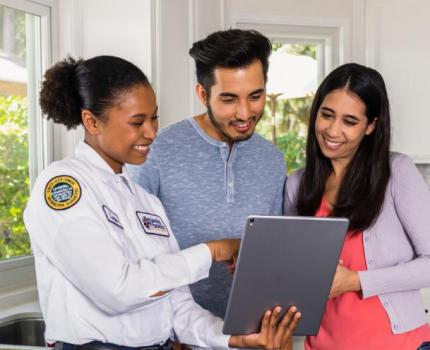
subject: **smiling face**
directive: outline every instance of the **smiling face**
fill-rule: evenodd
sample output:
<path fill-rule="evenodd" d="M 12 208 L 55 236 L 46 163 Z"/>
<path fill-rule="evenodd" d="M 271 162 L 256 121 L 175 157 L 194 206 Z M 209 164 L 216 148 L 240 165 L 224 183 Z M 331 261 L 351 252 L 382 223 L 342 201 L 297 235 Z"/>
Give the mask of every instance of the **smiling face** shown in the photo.
<path fill-rule="evenodd" d="M 316 137 L 320 148 L 324 156 L 331 160 L 332 164 L 335 162 L 340 163 L 346 167 L 352 159 L 356 152 L 362 140 L 366 135 L 370 135 L 375 130 L 376 118 L 370 124 L 366 115 L 366 107 L 362 100 L 356 95 L 345 89 L 337 89 L 326 95 L 318 111 L 315 126 Z"/>
<path fill-rule="evenodd" d="M 83 119 L 86 130 L 85 140 L 95 149 L 112 168 L 116 173 L 120 173 L 124 163 L 135 164 L 140 164 L 144 162 L 149 152 L 149 146 L 153 141 L 156 135 L 158 128 L 158 119 L 155 95 L 151 86 L 140 84 L 131 88 L 120 96 L 118 102 L 114 106 L 109 108 L 105 111 L 103 119 L 99 119 L 93 116 L 87 111 L 83 111 Z"/>
<path fill-rule="evenodd" d="M 208 111 L 204 116 L 200 124 L 208 135 L 220 141 L 231 143 L 245 140 L 252 136 L 257 123 L 261 117 L 263 112 L 266 98 L 264 77 L 262 65 L 259 60 L 255 60 L 250 64 L 244 67 L 238 68 L 216 68 L 214 72 L 215 83 L 211 86 L 209 100 L 205 89 L 200 85 L 197 86 L 197 93 L 200 99 L 207 107 Z"/>

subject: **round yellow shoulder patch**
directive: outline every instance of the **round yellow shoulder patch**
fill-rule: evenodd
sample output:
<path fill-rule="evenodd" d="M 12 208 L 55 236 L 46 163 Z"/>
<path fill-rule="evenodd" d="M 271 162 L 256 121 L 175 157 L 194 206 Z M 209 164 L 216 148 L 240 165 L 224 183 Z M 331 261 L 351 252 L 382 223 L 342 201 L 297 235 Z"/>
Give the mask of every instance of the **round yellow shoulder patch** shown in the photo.
<path fill-rule="evenodd" d="M 67 209 L 71 207 L 77 203 L 80 199 L 81 195 L 81 189 L 80 185 L 77 180 L 70 176 L 65 175 L 63 176 L 57 176 L 49 180 L 45 188 L 45 198 L 47 205 L 51 208 L 55 210 L 62 210 Z"/>

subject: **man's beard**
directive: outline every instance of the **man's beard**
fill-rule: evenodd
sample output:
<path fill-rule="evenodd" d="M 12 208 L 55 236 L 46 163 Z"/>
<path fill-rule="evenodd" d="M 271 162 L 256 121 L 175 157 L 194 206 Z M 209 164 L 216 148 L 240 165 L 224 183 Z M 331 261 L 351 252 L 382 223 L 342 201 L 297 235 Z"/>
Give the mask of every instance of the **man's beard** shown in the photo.
<path fill-rule="evenodd" d="M 222 135 L 226 142 L 231 143 L 248 140 L 254 134 L 255 130 L 255 126 L 254 125 L 254 130 L 249 134 L 242 135 L 237 137 L 233 137 L 231 136 L 223 130 L 222 125 L 217 121 L 209 104 L 208 102 L 207 107 L 207 111 L 209 119 L 212 124 L 218 132 Z M 258 117 L 254 116 L 249 119 L 251 119 L 257 124 L 261 118 L 263 114 L 263 111 Z"/>

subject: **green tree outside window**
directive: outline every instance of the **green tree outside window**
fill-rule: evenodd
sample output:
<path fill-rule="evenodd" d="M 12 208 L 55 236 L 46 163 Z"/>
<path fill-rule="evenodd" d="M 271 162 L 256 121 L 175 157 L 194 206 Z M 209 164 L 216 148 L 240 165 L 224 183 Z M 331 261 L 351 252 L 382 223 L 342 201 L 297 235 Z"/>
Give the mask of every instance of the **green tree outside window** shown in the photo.
<path fill-rule="evenodd" d="M 30 183 L 29 185 L 28 150 L 28 113 L 26 99 L 20 96 L 0 96 L 0 152 L 1 156 L 0 161 L 0 259 L 10 258 L 16 256 L 30 254 L 31 252 L 29 239 L 23 221 L 23 212 L 29 195 Z"/>
<path fill-rule="evenodd" d="M 286 99 L 278 98 L 276 102 L 276 107 L 275 111 L 276 115 L 276 147 L 283 153 L 289 174 L 294 171 L 304 166 L 305 160 L 305 149 L 307 129 L 310 108 L 314 95 L 304 96 L 305 97 Z M 267 139 L 273 142 L 273 136 L 272 125 L 273 121 L 270 100 L 267 100 L 263 115 L 256 129 L 258 133 Z M 289 54 L 309 56 L 316 59 L 316 45 L 287 44 Z M 286 44 L 273 41 L 272 46 L 275 52 Z"/>

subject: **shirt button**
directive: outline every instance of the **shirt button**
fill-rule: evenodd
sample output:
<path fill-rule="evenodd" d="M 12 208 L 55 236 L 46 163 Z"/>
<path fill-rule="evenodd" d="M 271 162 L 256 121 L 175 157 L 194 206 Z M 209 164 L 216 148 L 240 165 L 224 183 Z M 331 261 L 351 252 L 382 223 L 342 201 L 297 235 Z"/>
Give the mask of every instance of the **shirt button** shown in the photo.
<path fill-rule="evenodd" d="M 386 301 L 384 301 L 383 305 L 386 307 L 388 307 L 389 303 Z"/>
<path fill-rule="evenodd" d="M 397 330 L 399 329 L 399 326 L 396 324 L 394 324 L 394 329 Z"/>
<path fill-rule="evenodd" d="M 365 240 L 367 243 L 370 239 L 370 237 L 369 236 L 365 236 Z"/>
<path fill-rule="evenodd" d="M 229 183 L 228 184 L 229 187 L 233 187 L 233 183 L 231 182 Z"/>

